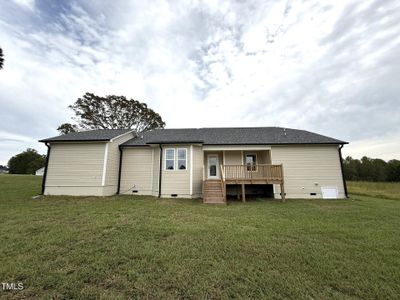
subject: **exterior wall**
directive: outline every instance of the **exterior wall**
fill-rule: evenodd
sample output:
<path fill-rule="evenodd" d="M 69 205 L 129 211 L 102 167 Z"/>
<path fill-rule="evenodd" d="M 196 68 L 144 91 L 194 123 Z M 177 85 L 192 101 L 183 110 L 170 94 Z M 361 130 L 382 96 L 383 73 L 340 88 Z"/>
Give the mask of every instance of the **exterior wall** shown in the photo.
<path fill-rule="evenodd" d="M 193 169 L 192 190 L 192 197 L 202 197 L 203 179 L 203 170 L 204 156 L 203 151 L 201 146 L 193 146 Z"/>
<path fill-rule="evenodd" d="M 138 192 L 134 194 L 145 195 L 153 195 L 153 162 L 154 152 L 153 148 L 147 147 L 134 147 L 123 149 L 123 153 L 121 171 L 120 194 L 133 194 L 132 190 Z"/>
<path fill-rule="evenodd" d="M 225 158 L 224 164 L 227 165 L 241 165 L 242 163 L 242 151 L 225 151 L 224 159 Z M 222 161 L 221 162 L 222 164 Z"/>
<path fill-rule="evenodd" d="M 159 188 L 159 180 L 160 160 L 160 151 L 159 147 L 155 147 L 153 153 L 153 167 L 152 186 L 152 190 L 153 196 L 158 196 Z"/>
<path fill-rule="evenodd" d="M 111 195 L 116 194 L 118 187 L 117 188 L 118 183 L 119 163 L 120 158 L 119 145 L 134 137 L 133 133 L 128 133 L 110 141 L 108 144 L 107 162 L 105 172 L 105 178 L 104 183 L 106 195 Z"/>
<path fill-rule="evenodd" d="M 162 184 L 161 197 L 171 197 L 172 194 L 177 194 L 177 197 L 186 198 L 191 197 L 190 192 L 190 160 L 191 162 L 190 153 L 190 145 L 163 145 L 163 157 L 162 168 L 163 166 L 162 175 Z M 186 170 L 165 170 L 165 149 L 169 148 L 173 148 L 177 149 L 179 148 L 183 148 L 187 149 L 187 166 Z"/>
<path fill-rule="evenodd" d="M 197 145 L 163 145 L 162 176 L 162 197 L 171 197 L 172 193 L 184 198 L 197 197 L 202 196 L 203 179 L 207 177 L 207 154 L 218 154 L 220 164 L 224 163 L 227 165 L 242 164 L 245 153 L 257 153 L 257 163 L 283 164 L 285 180 L 285 190 L 287 198 L 322 198 L 321 187 L 337 187 L 340 198 L 345 197 L 337 145 L 280 146 L 272 146 L 270 150 L 225 150 L 225 155 L 220 151 L 203 151 L 204 147 Z M 62 143 L 52 143 L 48 167 L 45 194 L 60 195 L 91 195 L 102 196 L 115 194 L 117 190 L 119 161 L 118 145 L 133 137 L 129 134 L 108 143 L 106 156 L 106 143 L 102 142 Z M 133 190 L 142 195 L 158 195 L 160 155 L 158 146 L 153 147 L 140 147 L 124 148 L 121 173 L 121 183 L 120 190 L 121 194 L 132 194 Z M 165 170 L 165 148 L 185 148 L 187 152 L 187 170 Z M 276 198 L 280 198 L 280 185 L 274 185 L 274 193 Z M 106 171 L 103 180 L 104 160 L 105 156 L 107 158 L 105 166 Z M 309 195 L 316 192 L 315 196 Z"/>
<path fill-rule="evenodd" d="M 243 156 L 244 154 L 244 161 L 245 163 L 245 158 L 246 154 L 256 154 L 257 158 L 257 164 L 271 164 L 270 153 L 270 151 L 268 150 L 266 151 L 244 151 Z"/>
<path fill-rule="evenodd" d="M 45 195 L 59 195 L 80 196 L 103 196 L 108 195 L 107 187 L 97 186 L 48 186 L 46 185 L 45 191 Z"/>
<path fill-rule="evenodd" d="M 283 164 L 285 192 L 287 198 L 322 198 L 321 187 L 336 187 L 338 191 L 338 198 L 345 198 L 340 162 L 337 145 L 320 145 L 294 146 L 272 146 L 272 164 Z M 280 198 L 280 186 L 275 184 L 274 189 L 275 197 Z M 314 197 L 310 193 L 317 193 Z"/>
<path fill-rule="evenodd" d="M 44 194 L 61 195 L 102 195 L 103 191 L 101 186 L 103 171 L 103 165 L 105 149 L 105 143 L 54 143 L 49 145 L 51 148 L 49 160 Z"/>
<path fill-rule="evenodd" d="M 161 186 L 162 197 L 172 197 L 171 194 L 177 194 L 177 197 L 183 198 L 200 197 L 202 193 L 202 181 L 203 159 L 203 154 L 201 146 L 193 145 L 193 163 L 194 167 L 192 175 L 192 194 L 190 190 L 191 156 L 190 146 L 186 145 L 163 145 L 162 176 L 162 188 Z M 157 147 L 140 147 L 124 148 L 123 154 L 120 189 L 120 194 L 132 194 L 132 190 L 136 190 L 137 194 L 158 196 L 159 186 L 160 149 Z M 187 170 L 165 170 L 165 148 L 185 148 L 187 152 Z"/>
<path fill-rule="evenodd" d="M 45 167 L 44 167 L 42 168 L 41 168 L 37 170 L 36 169 L 35 175 L 38 176 L 43 176 L 44 175 Z"/>
<path fill-rule="evenodd" d="M 246 154 L 256 154 L 257 156 L 257 163 L 260 164 L 269 164 L 271 163 L 270 154 L 270 150 L 258 150 L 250 151 L 252 150 L 247 150 L 239 151 L 236 150 L 232 151 L 225 151 L 225 165 L 238 165 L 245 164 L 245 158 Z M 243 154 L 243 158 L 242 160 L 242 156 Z"/>

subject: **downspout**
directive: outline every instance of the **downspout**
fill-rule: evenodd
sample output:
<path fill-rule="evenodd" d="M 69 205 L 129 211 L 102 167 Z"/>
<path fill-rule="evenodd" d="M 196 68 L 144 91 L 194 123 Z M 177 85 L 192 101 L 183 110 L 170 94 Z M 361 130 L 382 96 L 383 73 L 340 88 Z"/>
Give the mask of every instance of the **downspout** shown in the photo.
<path fill-rule="evenodd" d="M 342 145 L 344 144 L 340 145 L 339 150 L 340 168 L 341 166 L 342 179 L 345 193 L 345 197 L 348 198 L 348 194 L 346 182 L 344 177 L 343 164 L 342 154 L 341 149 L 342 149 L 344 145 Z"/>
<path fill-rule="evenodd" d="M 45 143 L 45 144 L 48 149 L 47 148 L 47 153 L 45 167 L 44 173 L 42 181 L 42 184 L 41 195 L 44 195 L 45 189 L 46 180 L 47 176 L 48 167 L 50 152 L 51 147 L 50 147 L 48 143 Z"/>
<path fill-rule="evenodd" d="M 161 144 L 159 144 L 160 154 L 159 171 L 159 179 L 158 198 L 161 198 L 161 194 L 162 178 L 162 161 L 163 157 L 162 152 L 162 148 Z"/>
<path fill-rule="evenodd" d="M 122 160 L 123 152 L 121 147 L 119 144 L 118 149 L 119 147 L 120 156 L 119 163 L 118 178 L 117 191 L 117 195 L 120 194 L 120 183 L 121 179 L 122 165 Z"/>

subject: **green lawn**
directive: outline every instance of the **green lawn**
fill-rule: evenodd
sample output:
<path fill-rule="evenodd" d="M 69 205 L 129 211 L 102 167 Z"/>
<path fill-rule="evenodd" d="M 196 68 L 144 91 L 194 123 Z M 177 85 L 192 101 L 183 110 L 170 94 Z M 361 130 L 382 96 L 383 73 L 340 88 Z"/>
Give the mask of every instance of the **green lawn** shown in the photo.
<path fill-rule="evenodd" d="M 396 299 L 400 294 L 400 192 L 390 194 L 393 199 L 354 195 L 349 200 L 289 200 L 285 203 L 260 200 L 221 206 L 203 205 L 199 200 L 158 200 L 153 198 L 120 196 L 105 198 L 48 197 L 37 199 L 30 198 L 40 191 L 40 177 L 0 175 L 0 282 L 22 282 L 26 288 L 21 291 L 0 291 L 0 298 L 11 299 L 53 298 L 110 299 L 141 298 L 159 299 L 172 298 L 219 298 L 330 299 L 356 298 L 371 299 Z M 355 184 L 350 184 L 350 189 L 359 187 Z M 394 185 L 398 192 L 400 185 Z"/>

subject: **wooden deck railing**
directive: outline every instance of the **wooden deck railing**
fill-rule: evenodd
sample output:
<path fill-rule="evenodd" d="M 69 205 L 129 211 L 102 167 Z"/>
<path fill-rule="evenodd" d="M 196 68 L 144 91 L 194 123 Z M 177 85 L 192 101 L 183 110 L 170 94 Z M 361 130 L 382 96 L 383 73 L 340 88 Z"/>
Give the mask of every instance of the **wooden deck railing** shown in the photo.
<path fill-rule="evenodd" d="M 254 181 L 258 180 L 273 181 L 280 182 L 278 181 L 283 181 L 283 170 L 282 165 L 260 164 L 254 165 L 221 165 L 221 176 L 223 181 L 236 181 L 245 180 Z"/>

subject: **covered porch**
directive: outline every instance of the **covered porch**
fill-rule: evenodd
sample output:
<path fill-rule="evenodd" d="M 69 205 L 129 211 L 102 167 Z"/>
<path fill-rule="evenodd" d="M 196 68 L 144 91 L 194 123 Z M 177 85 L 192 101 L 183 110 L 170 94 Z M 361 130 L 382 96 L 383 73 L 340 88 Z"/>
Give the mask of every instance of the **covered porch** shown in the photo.
<path fill-rule="evenodd" d="M 271 164 L 271 154 L 270 147 L 249 147 L 242 149 L 237 149 L 233 147 L 204 149 L 203 184 L 203 201 L 206 203 L 227 203 L 228 187 L 231 192 L 236 185 L 236 194 L 244 203 L 246 200 L 246 185 L 249 190 L 249 188 L 262 185 L 270 185 L 279 184 L 281 188 L 281 200 L 285 201 L 283 167 L 284 166 Z"/>

